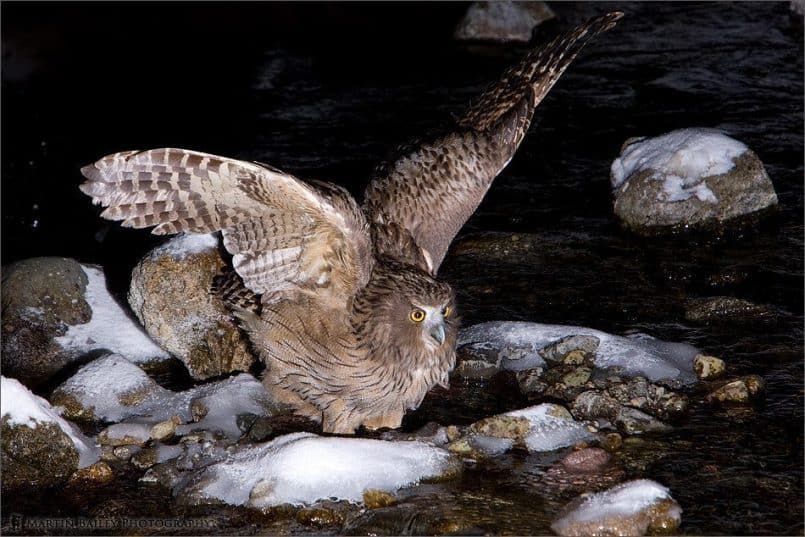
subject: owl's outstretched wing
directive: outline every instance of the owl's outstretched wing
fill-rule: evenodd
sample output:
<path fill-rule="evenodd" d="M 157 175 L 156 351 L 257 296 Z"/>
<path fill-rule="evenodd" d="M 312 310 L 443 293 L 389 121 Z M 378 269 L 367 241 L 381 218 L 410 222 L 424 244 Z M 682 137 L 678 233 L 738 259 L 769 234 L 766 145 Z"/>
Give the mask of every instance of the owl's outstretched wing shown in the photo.
<path fill-rule="evenodd" d="M 123 221 L 122 226 L 140 228 L 154 226 L 153 234 L 167 234 L 181 232 L 207 233 L 222 230 L 224 247 L 233 255 L 233 266 L 248 288 L 267 298 L 298 291 L 328 294 L 337 301 L 345 301 L 367 283 L 373 262 L 368 226 L 361 210 L 349 194 L 338 186 L 322 183 L 314 186 L 268 166 L 188 150 L 164 148 L 145 151 L 131 151 L 109 155 L 81 169 L 87 180 L 79 188 L 96 203 L 107 207 L 102 214 L 104 218 Z"/>
<path fill-rule="evenodd" d="M 575 29 L 529 52 L 521 62 L 507 70 L 498 81 L 486 89 L 457 119 L 451 131 L 430 141 L 417 144 L 402 152 L 402 156 L 391 164 L 381 165 L 366 192 L 364 206 L 372 225 L 377 252 L 417 264 L 435 274 L 456 234 L 476 209 L 496 176 L 510 161 L 529 127 L 535 108 L 587 43 L 598 34 L 613 27 L 623 14 L 617 11 L 591 19 Z M 405 230 L 412 240 L 400 241 L 400 229 Z M 411 241 L 418 246 L 419 251 L 411 250 Z"/>

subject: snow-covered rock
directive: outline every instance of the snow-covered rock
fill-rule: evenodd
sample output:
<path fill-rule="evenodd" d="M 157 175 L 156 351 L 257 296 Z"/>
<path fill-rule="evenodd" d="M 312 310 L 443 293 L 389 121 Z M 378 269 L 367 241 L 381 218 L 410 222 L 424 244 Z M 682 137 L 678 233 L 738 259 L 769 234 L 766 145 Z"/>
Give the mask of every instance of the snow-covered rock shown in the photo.
<path fill-rule="evenodd" d="M 505 413 L 504 416 L 524 418 L 529 422 L 530 426 L 524 438 L 525 445 L 531 451 L 550 451 L 596 438 L 582 423 L 575 421 L 568 411 L 562 406 L 549 403 L 544 403 L 536 406 Z"/>
<path fill-rule="evenodd" d="M 237 421 L 237 415 L 250 414 L 261 416 L 271 415 L 281 409 L 272 400 L 260 382 L 251 375 L 244 373 L 216 382 L 199 386 L 180 392 L 174 392 L 159 386 L 139 368 L 117 355 L 109 355 L 98 359 L 84 366 L 73 376 L 56 389 L 51 398 L 55 404 L 63 406 L 68 416 L 78 419 L 96 420 L 115 423 L 125 419 L 128 424 L 141 423 L 144 430 L 139 434 L 147 439 L 150 434 L 150 428 L 159 423 L 177 417 L 183 424 L 176 427 L 176 433 L 182 435 L 194 430 L 219 431 L 236 440 L 241 434 Z"/>
<path fill-rule="evenodd" d="M 623 483 L 603 492 L 591 494 L 583 494 L 565 507 L 551 526 L 552 530 L 562 536 L 607 536 L 611 535 L 632 536 L 646 535 L 649 531 L 653 534 L 671 534 L 680 525 L 682 509 L 672 498 L 667 488 L 651 480 L 642 479 Z"/>
<path fill-rule="evenodd" d="M 533 28 L 546 21 L 555 18 L 555 13 L 542 1 L 522 1 L 498 0 L 489 2 L 485 1 L 473 2 L 469 7 L 464 17 L 458 25 L 454 33 L 455 38 L 461 40 L 518 41 L 525 42 L 530 41 Z"/>
<path fill-rule="evenodd" d="M 700 352 L 689 344 L 660 341 L 644 334 L 627 337 L 613 335 L 591 328 L 523 322 L 494 321 L 471 326 L 461 331 L 458 340 L 459 352 L 466 348 L 496 359 L 488 365 L 498 370 L 519 371 L 543 367 L 547 364 L 539 352 L 561 339 L 576 335 L 596 337 L 599 343 L 595 353 L 594 363 L 597 368 L 617 368 L 624 375 L 642 375 L 653 381 L 664 380 L 687 384 L 696 380 L 692 367 L 693 358 Z"/>
<path fill-rule="evenodd" d="M 619 157 L 611 165 L 611 178 L 615 201 L 615 212 L 628 227 L 638 232 L 647 234 L 693 228 L 722 225 L 732 220 L 754 214 L 777 205 L 777 197 L 770 179 L 758 157 L 744 144 L 729 137 L 717 130 L 691 128 L 674 131 L 654 138 L 635 138 L 626 142 Z"/>
<path fill-rule="evenodd" d="M 403 487 L 411 486 L 423 480 L 439 478 L 460 471 L 460 464 L 446 450 L 420 442 L 397 442 L 352 438 L 321 437 L 308 433 L 294 433 L 276 439 L 266 444 L 239 447 L 223 460 L 199 470 L 187 482 L 186 486 L 173 491 L 183 503 L 198 504 L 222 502 L 227 504 L 263 508 L 283 504 L 308 505 L 324 499 L 334 499 L 360 502 L 366 489 L 393 492 Z"/>
<path fill-rule="evenodd" d="M 154 340 L 185 364 L 194 379 L 204 379 L 235 371 L 247 371 L 254 361 L 248 342 L 221 301 L 209 292 L 213 279 L 225 265 L 218 251 L 218 240 L 215 234 L 185 234 L 160 245 L 145 256 L 133 270 L 128 298 L 134 313 Z"/>
<path fill-rule="evenodd" d="M 2 421 L 2 485 L 4 489 L 50 486 L 67 480 L 75 470 L 91 465 L 99 460 L 99 451 L 92 440 L 88 439 L 79 429 L 60 416 L 56 410 L 44 399 L 33 394 L 17 380 L 3 376 L 0 380 L 0 414 Z"/>
<path fill-rule="evenodd" d="M 102 349 L 123 354 L 129 360 L 140 362 L 156 362 L 169 359 L 169 355 L 157 346 L 127 314 L 106 289 L 104 276 L 100 269 L 80 264 L 69 258 L 31 258 L 11 265 L 4 270 L 2 291 L 3 297 L 3 341 L 2 364 L 5 372 L 31 385 L 40 384 L 68 364 L 91 353 Z"/>

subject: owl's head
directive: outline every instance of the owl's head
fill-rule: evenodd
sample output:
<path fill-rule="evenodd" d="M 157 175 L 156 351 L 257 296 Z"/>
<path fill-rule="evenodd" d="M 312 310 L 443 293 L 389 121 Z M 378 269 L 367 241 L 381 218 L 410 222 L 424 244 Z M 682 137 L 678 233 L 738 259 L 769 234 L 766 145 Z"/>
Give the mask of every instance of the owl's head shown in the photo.
<path fill-rule="evenodd" d="M 413 359 L 420 359 L 431 354 L 453 353 L 455 345 L 458 326 L 453 289 L 446 283 L 438 281 L 426 273 L 411 266 L 390 262 L 376 267 L 368 284 L 356 297 L 353 308 L 353 325 L 362 344 L 371 348 L 387 352 L 395 348 L 399 349 L 401 358 L 405 358 L 407 353 Z"/>

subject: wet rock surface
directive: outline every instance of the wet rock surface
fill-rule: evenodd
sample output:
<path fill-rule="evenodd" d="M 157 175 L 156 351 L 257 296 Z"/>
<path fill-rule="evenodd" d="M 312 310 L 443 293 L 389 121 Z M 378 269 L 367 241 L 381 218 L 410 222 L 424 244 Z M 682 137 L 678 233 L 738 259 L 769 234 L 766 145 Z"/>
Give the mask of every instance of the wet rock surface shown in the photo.
<path fill-rule="evenodd" d="M 773 318 L 775 312 L 767 306 L 755 304 L 746 300 L 734 297 L 720 296 L 722 297 L 712 297 L 691 299 L 686 302 L 685 320 L 701 323 L 725 323 L 734 322 L 743 323 L 764 321 Z"/>
<path fill-rule="evenodd" d="M 213 279 L 226 265 L 218 251 L 218 242 L 216 236 L 188 234 L 171 240 L 148 253 L 133 270 L 128 296 L 129 303 L 137 317 L 154 340 L 184 363 L 193 378 L 201 380 L 236 371 L 248 371 L 255 360 L 245 336 L 237 327 L 223 303 L 209 292 Z"/>
<path fill-rule="evenodd" d="M 616 214 L 629 229 L 647 235 L 692 229 L 723 226 L 740 218 L 759 214 L 777 206 L 777 197 L 772 183 L 759 157 L 744 145 L 717 132 L 703 129 L 687 129 L 672 132 L 656 138 L 627 140 L 618 159 L 612 164 L 612 178 L 615 199 L 614 208 Z"/>
<path fill-rule="evenodd" d="M 56 257 L 44 257 L 23 260 L 3 267 L 2 288 L 2 366 L 5 374 L 18 378 L 28 385 L 42 383 L 65 366 L 79 357 L 57 343 L 55 338 L 64 335 L 68 325 L 82 324 L 90 320 L 92 311 L 84 296 L 88 280 L 79 263 L 73 259 Z"/>
<path fill-rule="evenodd" d="M 485 1 L 473 2 L 469 7 L 464 17 L 459 23 L 454 33 L 454 38 L 462 40 L 497 41 L 513 41 L 528 42 L 531 38 L 533 28 L 544 22 L 555 18 L 555 14 L 543 1 L 524 1 L 520 2 L 507 0 L 489 2 Z"/>

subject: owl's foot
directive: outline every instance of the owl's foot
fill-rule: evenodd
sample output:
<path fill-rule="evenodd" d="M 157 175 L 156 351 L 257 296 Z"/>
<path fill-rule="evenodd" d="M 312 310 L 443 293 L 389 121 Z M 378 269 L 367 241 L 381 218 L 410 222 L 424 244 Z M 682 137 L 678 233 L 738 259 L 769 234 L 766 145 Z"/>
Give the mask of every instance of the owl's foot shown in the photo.
<path fill-rule="evenodd" d="M 403 415 L 403 411 L 395 411 L 388 414 L 371 417 L 363 420 L 363 426 L 370 430 L 375 430 L 383 428 L 390 428 L 395 429 L 400 427 Z"/>

